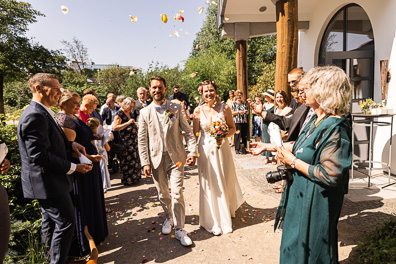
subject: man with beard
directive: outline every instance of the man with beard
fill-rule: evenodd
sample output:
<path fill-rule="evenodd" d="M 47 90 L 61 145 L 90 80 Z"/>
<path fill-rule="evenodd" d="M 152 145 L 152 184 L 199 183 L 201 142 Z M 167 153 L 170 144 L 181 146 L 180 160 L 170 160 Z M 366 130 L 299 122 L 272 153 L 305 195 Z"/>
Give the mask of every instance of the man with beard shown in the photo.
<path fill-rule="evenodd" d="M 159 76 L 155 76 L 150 79 L 150 92 L 154 102 L 141 110 L 139 120 L 138 143 L 139 154 L 144 173 L 146 177 L 153 177 L 155 185 L 157 189 L 160 201 L 166 214 L 166 218 L 162 228 L 162 234 L 170 234 L 174 225 L 175 227 L 175 237 L 180 241 L 183 246 L 191 246 L 192 242 L 184 229 L 185 217 L 185 209 L 183 191 L 184 165 L 194 166 L 196 159 L 196 142 L 185 116 L 182 112 L 181 105 L 172 103 L 165 99 L 165 95 L 167 90 L 165 78 Z M 184 132 L 186 142 L 187 142 L 189 153 L 188 158 L 183 147 L 183 143 L 180 135 L 180 131 Z"/>

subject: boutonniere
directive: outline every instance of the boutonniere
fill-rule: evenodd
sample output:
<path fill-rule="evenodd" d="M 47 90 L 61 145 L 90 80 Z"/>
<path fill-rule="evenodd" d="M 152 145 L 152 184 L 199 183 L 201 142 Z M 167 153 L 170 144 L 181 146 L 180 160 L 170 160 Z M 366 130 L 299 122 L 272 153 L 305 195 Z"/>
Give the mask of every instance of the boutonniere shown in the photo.
<path fill-rule="evenodd" d="M 166 110 L 165 113 L 165 114 L 170 120 L 174 120 L 175 118 L 175 117 L 174 113 L 170 110 Z"/>

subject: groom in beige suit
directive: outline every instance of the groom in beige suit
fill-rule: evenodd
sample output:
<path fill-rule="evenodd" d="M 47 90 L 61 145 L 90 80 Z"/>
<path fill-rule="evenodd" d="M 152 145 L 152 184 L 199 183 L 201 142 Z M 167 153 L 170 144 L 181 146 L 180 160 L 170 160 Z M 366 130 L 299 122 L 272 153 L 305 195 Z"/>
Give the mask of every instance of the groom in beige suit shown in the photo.
<path fill-rule="evenodd" d="M 172 103 L 165 99 L 165 95 L 167 90 L 165 78 L 159 76 L 155 76 L 150 79 L 150 93 L 153 99 L 153 103 L 140 111 L 138 138 L 138 145 L 140 158 L 144 173 L 148 177 L 153 177 L 155 185 L 159 195 L 159 199 L 163 207 L 167 217 L 162 227 L 162 234 L 168 234 L 172 231 L 172 227 L 175 226 L 175 237 L 180 241 L 183 246 L 190 246 L 192 242 L 184 229 L 185 217 L 185 209 L 183 191 L 184 165 L 194 166 L 196 159 L 196 143 L 195 138 L 182 110 L 181 105 Z M 189 154 L 187 157 L 179 130 L 183 131 L 188 146 Z"/>

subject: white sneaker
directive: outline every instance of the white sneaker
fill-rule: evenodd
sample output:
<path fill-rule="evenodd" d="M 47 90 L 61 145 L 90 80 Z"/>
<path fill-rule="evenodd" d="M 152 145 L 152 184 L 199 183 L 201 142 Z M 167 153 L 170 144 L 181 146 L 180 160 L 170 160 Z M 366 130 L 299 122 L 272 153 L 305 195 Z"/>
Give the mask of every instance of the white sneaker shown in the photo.
<path fill-rule="evenodd" d="M 162 234 L 166 235 L 171 233 L 173 225 L 174 225 L 173 220 L 174 219 L 166 218 L 162 226 Z"/>
<path fill-rule="evenodd" d="M 188 246 L 192 245 L 192 240 L 188 237 L 187 233 L 184 229 L 180 229 L 175 231 L 175 235 L 176 239 L 180 240 L 180 241 L 183 246 Z"/>

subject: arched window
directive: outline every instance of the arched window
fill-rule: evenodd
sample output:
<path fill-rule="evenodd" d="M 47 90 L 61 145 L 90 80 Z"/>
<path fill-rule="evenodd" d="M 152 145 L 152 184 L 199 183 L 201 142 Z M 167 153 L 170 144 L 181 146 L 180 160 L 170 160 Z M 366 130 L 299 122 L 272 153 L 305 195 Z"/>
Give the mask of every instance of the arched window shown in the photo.
<path fill-rule="evenodd" d="M 344 69 L 346 73 L 350 76 L 354 89 L 353 99 L 358 100 L 369 97 L 373 97 L 374 59 L 374 37 L 371 23 L 367 14 L 360 5 L 350 4 L 340 9 L 333 17 L 327 27 L 322 39 L 319 51 L 319 56 L 318 65 L 336 65 Z"/>

